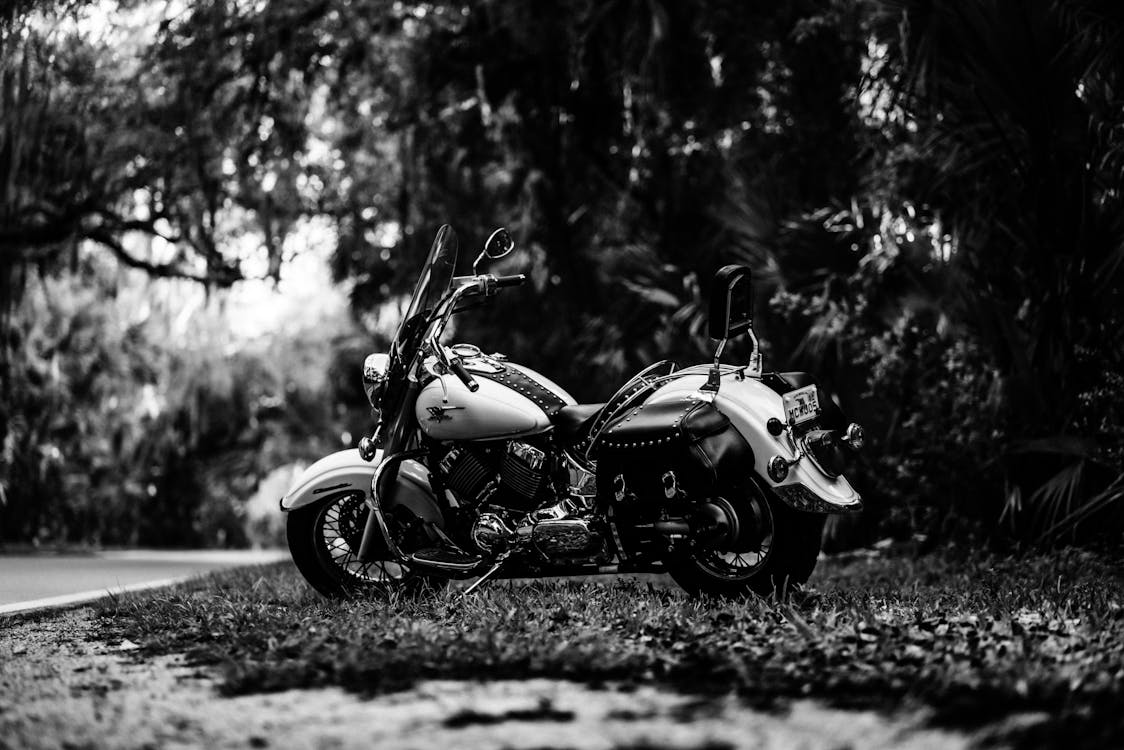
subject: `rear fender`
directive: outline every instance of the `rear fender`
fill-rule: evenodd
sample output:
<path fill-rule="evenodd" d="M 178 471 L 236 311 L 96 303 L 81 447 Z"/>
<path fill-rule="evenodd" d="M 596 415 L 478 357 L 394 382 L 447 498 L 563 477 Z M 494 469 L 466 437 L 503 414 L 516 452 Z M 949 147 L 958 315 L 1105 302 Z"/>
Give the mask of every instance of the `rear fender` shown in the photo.
<path fill-rule="evenodd" d="M 360 491 L 365 499 L 369 499 L 375 470 L 384 456 L 380 449 L 371 462 L 365 461 L 356 448 L 330 454 L 311 465 L 300 475 L 280 502 L 281 510 L 287 512 L 301 508 L 330 496 Z M 444 522 L 439 505 L 428 480 L 428 470 L 418 461 L 408 460 L 401 463 L 397 476 L 398 490 L 392 493 L 386 509 L 401 506 L 407 508 L 420 518 L 443 528 Z"/>
<path fill-rule="evenodd" d="M 774 490 L 783 501 L 799 509 L 815 508 L 821 512 L 846 513 L 862 510 L 861 498 L 843 475 L 833 479 L 824 474 L 808 459 L 801 460 L 791 467 L 788 476 L 780 483 L 774 482 L 768 475 L 767 467 L 769 459 L 778 454 L 791 461 L 797 455 L 786 434 L 772 436 L 765 426 L 769 418 L 785 419 L 782 397 L 758 379 L 747 377 L 739 381 L 733 376 L 724 376 L 714 402 L 715 407 L 729 418 L 752 449 L 754 469 L 762 484 Z M 653 402 L 668 395 L 697 390 L 707 381 L 708 366 L 699 366 L 684 371 L 684 376 L 657 391 L 648 401 Z M 807 493 L 800 489 L 801 485 L 823 503 L 809 503 Z"/>

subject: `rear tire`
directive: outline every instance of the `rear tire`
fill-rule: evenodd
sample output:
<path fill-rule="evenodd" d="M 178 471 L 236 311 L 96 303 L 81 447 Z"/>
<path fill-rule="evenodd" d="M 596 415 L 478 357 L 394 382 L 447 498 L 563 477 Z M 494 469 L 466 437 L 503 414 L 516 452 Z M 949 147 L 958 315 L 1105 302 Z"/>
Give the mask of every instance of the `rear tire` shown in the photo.
<path fill-rule="evenodd" d="M 358 561 L 358 551 L 368 513 L 363 493 L 343 493 L 288 512 L 286 530 L 288 546 L 293 560 L 303 577 L 320 593 L 330 598 L 350 598 L 369 595 L 384 595 L 397 591 L 415 593 L 425 588 L 443 585 L 445 581 L 417 575 L 405 566 L 387 560 L 367 562 Z"/>
<path fill-rule="evenodd" d="M 795 511 L 778 500 L 775 495 L 752 480 L 722 492 L 715 502 L 724 503 L 735 511 L 741 531 L 737 541 L 726 540 L 713 546 L 699 548 L 679 554 L 667 561 L 668 572 L 675 581 L 692 596 L 706 595 L 727 598 L 743 598 L 751 594 L 779 600 L 802 588 L 814 570 L 818 556 L 825 516 Z M 740 565 L 738 560 L 752 560 L 752 564 Z"/>

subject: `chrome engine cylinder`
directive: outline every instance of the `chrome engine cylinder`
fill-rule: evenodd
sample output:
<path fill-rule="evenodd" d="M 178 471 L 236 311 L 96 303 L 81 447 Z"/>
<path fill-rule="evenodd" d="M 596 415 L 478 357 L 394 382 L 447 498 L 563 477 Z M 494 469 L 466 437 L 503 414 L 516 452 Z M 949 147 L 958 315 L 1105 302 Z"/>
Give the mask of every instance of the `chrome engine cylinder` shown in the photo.
<path fill-rule="evenodd" d="M 530 501 L 536 496 L 545 479 L 544 465 L 545 459 L 544 451 L 522 442 L 514 441 L 509 444 L 506 455 L 500 466 L 499 475 L 501 485 L 521 498 Z"/>

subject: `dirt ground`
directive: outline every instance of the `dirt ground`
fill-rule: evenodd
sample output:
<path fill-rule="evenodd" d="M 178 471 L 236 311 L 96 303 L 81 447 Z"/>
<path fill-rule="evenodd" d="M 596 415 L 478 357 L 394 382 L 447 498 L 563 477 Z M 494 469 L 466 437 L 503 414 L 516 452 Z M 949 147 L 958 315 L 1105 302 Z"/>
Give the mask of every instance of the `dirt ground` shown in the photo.
<path fill-rule="evenodd" d="M 99 640 L 97 622 L 86 608 L 45 620 L 9 623 L 0 633 L 0 748 L 173 748 L 188 747 L 371 748 L 569 748 L 617 750 L 647 748 L 800 748 L 832 750 L 902 747 L 939 750 L 967 747 L 984 738 L 925 728 L 923 713 L 883 716 L 872 712 L 835 710 L 810 701 L 798 701 L 777 714 L 753 711 L 731 698 L 704 701 L 655 688 L 599 689 L 562 681 L 426 682 L 409 691 L 366 700 L 333 688 L 224 698 L 216 692 L 216 673 L 185 666 L 182 656 L 143 661 L 129 641 L 115 644 Z"/>

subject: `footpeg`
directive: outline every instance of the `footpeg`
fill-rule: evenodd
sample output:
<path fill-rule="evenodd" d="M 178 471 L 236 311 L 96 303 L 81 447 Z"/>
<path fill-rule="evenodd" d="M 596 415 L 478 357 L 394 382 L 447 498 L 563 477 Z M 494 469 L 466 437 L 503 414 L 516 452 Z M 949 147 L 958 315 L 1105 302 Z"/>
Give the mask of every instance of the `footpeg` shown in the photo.
<path fill-rule="evenodd" d="M 452 571 L 463 572 L 471 570 L 481 563 L 481 558 L 461 551 L 442 547 L 432 547 L 419 550 L 410 555 L 408 559 L 416 564 L 428 567 Z"/>

